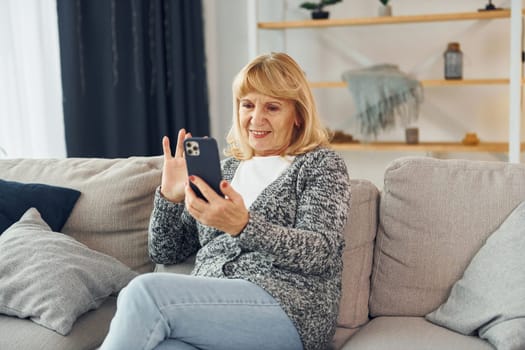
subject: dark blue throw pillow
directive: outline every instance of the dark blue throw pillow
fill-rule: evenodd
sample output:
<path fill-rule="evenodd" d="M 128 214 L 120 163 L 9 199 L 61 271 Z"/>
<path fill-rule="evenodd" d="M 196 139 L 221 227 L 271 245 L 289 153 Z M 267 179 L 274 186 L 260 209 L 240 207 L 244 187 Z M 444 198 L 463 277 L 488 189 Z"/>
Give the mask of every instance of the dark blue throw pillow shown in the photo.
<path fill-rule="evenodd" d="M 62 229 L 80 195 L 79 191 L 67 188 L 33 183 L 24 184 L 19 182 L 0 180 L 0 235 L 10 226 L 21 218 L 21 217 L 29 208 L 33 207 L 37 208 L 43 218 L 53 231 L 58 232 Z"/>

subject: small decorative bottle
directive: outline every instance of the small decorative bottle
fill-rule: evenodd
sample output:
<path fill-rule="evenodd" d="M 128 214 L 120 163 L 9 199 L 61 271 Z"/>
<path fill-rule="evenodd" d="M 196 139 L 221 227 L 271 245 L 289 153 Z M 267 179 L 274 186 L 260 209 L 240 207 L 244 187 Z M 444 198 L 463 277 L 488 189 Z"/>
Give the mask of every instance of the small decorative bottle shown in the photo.
<path fill-rule="evenodd" d="M 447 49 L 444 54 L 444 71 L 445 79 L 462 79 L 463 61 L 463 55 L 460 48 L 460 44 L 456 42 L 448 43 Z"/>

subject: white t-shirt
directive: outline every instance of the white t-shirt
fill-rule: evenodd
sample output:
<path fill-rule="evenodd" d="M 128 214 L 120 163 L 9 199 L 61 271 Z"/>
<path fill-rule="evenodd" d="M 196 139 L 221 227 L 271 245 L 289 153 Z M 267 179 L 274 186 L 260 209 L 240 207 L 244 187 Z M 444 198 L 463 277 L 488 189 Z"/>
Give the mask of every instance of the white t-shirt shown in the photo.
<path fill-rule="evenodd" d="M 279 156 L 267 156 L 263 157 L 254 157 L 248 160 L 241 161 L 236 171 L 231 184 L 236 191 L 240 193 L 248 209 L 264 189 L 275 180 L 276 180 L 281 173 L 289 167 L 295 157 L 293 156 L 287 156 L 283 157 Z"/>

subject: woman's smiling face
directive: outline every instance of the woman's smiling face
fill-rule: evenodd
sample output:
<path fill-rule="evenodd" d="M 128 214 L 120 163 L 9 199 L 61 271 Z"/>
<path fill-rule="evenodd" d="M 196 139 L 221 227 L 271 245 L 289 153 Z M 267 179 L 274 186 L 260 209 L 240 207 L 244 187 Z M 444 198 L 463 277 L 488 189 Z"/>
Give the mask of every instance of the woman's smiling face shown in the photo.
<path fill-rule="evenodd" d="M 243 137 L 247 138 L 249 145 L 253 148 L 255 156 L 262 156 L 279 155 L 291 144 L 294 126 L 298 121 L 295 105 L 291 100 L 280 99 L 255 92 L 251 92 L 240 98 L 239 105 L 239 118 L 241 133 Z"/>

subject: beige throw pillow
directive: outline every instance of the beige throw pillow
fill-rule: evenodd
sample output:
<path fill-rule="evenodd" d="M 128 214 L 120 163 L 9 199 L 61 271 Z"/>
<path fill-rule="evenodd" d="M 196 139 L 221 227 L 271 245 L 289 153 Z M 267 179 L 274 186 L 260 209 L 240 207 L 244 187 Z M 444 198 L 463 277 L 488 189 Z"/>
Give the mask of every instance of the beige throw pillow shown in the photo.
<path fill-rule="evenodd" d="M 83 244 L 66 235 L 51 231 L 36 209 L 30 208 L 18 222 L 14 224 L 0 236 L 0 313 L 21 318 L 27 318 L 62 335 L 67 335 L 78 317 L 87 311 L 98 308 L 108 296 L 121 290 L 137 273 L 114 258 L 90 249 Z"/>
<path fill-rule="evenodd" d="M 478 335 L 493 344 L 499 350 L 516 350 L 525 349 L 525 202 L 522 202 L 509 216 L 501 226 L 489 237 L 484 245 L 474 257 L 460 280 L 455 283 L 446 302 L 437 309 L 426 316 L 429 321 L 467 335 Z"/>

